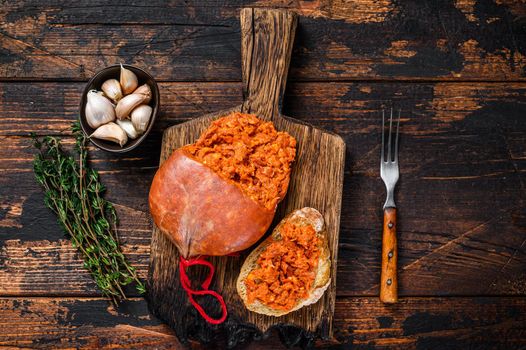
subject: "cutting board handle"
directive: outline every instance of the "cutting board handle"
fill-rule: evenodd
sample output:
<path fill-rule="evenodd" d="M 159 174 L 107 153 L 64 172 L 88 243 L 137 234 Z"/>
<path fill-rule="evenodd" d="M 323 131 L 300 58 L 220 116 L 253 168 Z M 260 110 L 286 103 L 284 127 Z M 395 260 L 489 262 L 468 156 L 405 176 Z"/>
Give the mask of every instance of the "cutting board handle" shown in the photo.
<path fill-rule="evenodd" d="M 280 117 L 282 101 L 286 86 L 287 76 L 297 23 L 297 14 L 284 10 L 273 9 L 243 8 L 240 15 L 242 45 L 241 43 L 242 65 L 243 93 L 244 101 L 242 107 L 242 112 L 257 114 L 262 120 L 275 120 Z"/>

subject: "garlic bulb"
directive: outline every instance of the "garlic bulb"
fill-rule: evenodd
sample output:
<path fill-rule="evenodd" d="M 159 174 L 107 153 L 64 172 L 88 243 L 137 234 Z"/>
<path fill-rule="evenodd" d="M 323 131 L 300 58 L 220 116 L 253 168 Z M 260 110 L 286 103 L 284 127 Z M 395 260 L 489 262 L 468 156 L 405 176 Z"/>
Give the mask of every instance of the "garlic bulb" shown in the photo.
<path fill-rule="evenodd" d="M 128 117 L 133 109 L 141 104 L 145 103 L 146 100 L 148 100 L 148 96 L 143 94 L 137 94 L 133 93 L 133 94 L 128 95 L 121 99 L 117 104 L 115 108 L 115 112 L 118 119 L 123 119 Z"/>
<path fill-rule="evenodd" d="M 152 108 L 148 105 L 140 105 L 134 109 L 131 113 L 131 121 L 136 131 L 140 134 L 144 133 L 148 126 L 150 118 L 152 114 Z"/>
<path fill-rule="evenodd" d="M 120 84 L 116 79 L 110 79 L 106 81 L 102 84 L 101 88 L 105 95 L 115 102 L 118 102 L 123 96 Z"/>
<path fill-rule="evenodd" d="M 95 131 L 95 132 L 90 135 L 90 139 L 92 137 L 117 143 L 122 147 L 128 140 L 126 132 L 118 125 L 112 122 L 99 126 Z"/>
<path fill-rule="evenodd" d="M 147 96 L 147 98 L 144 103 L 146 103 L 146 104 L 150 102 L 152 94 L 151 89 L 148 84 L 144 84 L 140 86 L 132 93 L 137 94 L 142 94 L 146 96 Z"/>
<path fill-rule="evenodd" d="M 138 81 L 137 77 L 131 70 L 124 68 L 121 63 L 120 80 L 120 84 L 122 88 L 124 95 L 127 95 L 131 93 L 136 89 L 138 85 Z"/>
<path fill-rule="evenodd" d="M 87 94 L 87 101 L 85 110 L 85 114 L 86 120 L 90 126 L 95 129 L 102 125 L 115 120 L 115 111 L 113 106 L 111 102 L 105 97 L 95 90 L 90 90 Z"/>
<path fill-rule="evenodd" d="M 124 120 L 116 120 L 116 123 L 125 131 L 127 135 L 130 139 L 134 139 L 137 138 L 138 134 L 131 121 L 126 119 Z"/>

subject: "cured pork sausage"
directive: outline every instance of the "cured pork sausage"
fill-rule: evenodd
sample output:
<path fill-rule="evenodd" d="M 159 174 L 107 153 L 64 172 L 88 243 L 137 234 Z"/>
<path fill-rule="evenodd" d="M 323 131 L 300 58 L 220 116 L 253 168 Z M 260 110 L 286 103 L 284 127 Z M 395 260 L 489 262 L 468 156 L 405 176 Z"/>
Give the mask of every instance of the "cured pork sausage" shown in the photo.
<path fill-rule="evenodd" d="M 285 196 L 290 179 L 291 165 L 296 155 L 296 140 L 286 132 L 277 132 L 271 122 L 265 122 L 253 115 L 235 112 L 213 122 L 195 143 L 176 149 L 157 171 L 150 190 L 149 199 L 151 214 L 156 225 L 177 247 L 184 258 L 202 255 L 222 256 L 248 248 L 255 243 L 265 234 L 273 219 L 277 205 Z"/>

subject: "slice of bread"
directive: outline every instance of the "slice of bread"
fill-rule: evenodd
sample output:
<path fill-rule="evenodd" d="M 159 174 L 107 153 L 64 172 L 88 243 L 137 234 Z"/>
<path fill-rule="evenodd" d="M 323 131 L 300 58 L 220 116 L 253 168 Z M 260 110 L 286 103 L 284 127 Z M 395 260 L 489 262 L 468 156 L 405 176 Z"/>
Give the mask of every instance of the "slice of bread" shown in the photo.
<path fill-rule="evenodd" d="M 315 208 L 306 207 L 294 211 L 284 218 L 276 227 L 273 231 L 271 236 L 264 241 L 249 254 L 244 263 L 237 281 L 237 290 L 247 309 L 257 313 L 278 317 L 299 309 L 304 306 L 312 304 L 318 301 L 330 284 L 330 265 L 331 267 L 330 255 L 323 216 Z M 267 247 L 272 242 L 271 238 L 277 240 L 281 239 L 280 229 L 286 222 L 293 223 L 301 226 L 306 225 L 311 225 L 315 230 L 319 240 L 320 255 L 315 277 L 314 282 L 307 298 L 299 300 L 293 308 L 289 310 L 274 309 L 264 304 L 257 300 L 251 304 L 248 304 L 248 294 L 246 286 L 244 282 L 250 272 L 258 267 L 257 260 Z"/>

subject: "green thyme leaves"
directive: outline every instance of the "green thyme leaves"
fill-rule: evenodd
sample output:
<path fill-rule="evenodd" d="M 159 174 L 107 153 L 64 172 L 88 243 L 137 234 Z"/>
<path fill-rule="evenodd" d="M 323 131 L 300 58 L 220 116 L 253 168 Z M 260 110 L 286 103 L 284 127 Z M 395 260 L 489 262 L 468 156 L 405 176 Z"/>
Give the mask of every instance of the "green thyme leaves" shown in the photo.
<path fill-rule="evenodd" d="M 33 134 L 34 145 L 38 151 L 35 157 L 33 165 L 36 179 L 45 191 L 44 202 L 57 216 L 60 224 L 69 236 L 73 245 L 81 252 L 84 260 L 84 267 L 88 269 L 103 294 L 115 302 L 126 298 L 122 287 L 135 282 L 136 290 L 141 293 L 145 293 L 145 287 L 138 277 L 136 271 L 127 261 L 120 249 L 116 232 L 117 218 L 116 212 L 112 204 L 103 198 L 105 188 L 100 181 L 97 171 L 88 167 L 87 162 L 87 138 L 82 132 L 78 123 L 73 123 L 72 130 L 76 138 L 75 147 L 75 153 L 78 158 L 63 150 L 59 138 L 48 136 L 39 139 Z"/>

